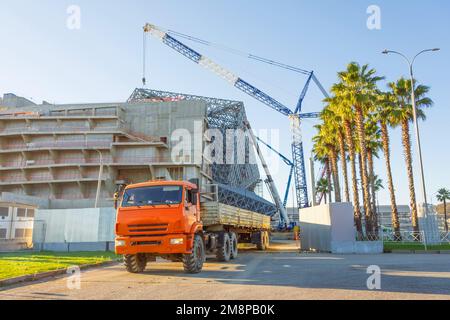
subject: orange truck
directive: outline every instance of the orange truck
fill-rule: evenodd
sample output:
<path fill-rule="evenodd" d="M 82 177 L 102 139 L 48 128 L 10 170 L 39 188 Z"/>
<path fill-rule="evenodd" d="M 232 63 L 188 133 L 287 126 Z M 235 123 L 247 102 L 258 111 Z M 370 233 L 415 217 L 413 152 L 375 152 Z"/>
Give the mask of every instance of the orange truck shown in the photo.
<path fill-rule="evenodd" d="M 116 200 L 117 216 L 115 231 L 116 235 L 115 248 L 117 254 L 123 255 L 124 264 L 128 272 L 139 273 L 144 271 L 148 262 L 153 262 L 159 257 L 175 262 L 182 262 L 186 273 L 200 273 L 207 255 L 215 254 L 218 260 L 226 262 L 238 256 L 238 242 L 255 243 L 259 250 L 265 250 L 269 244 L 270 217 L 254 212 L 234 207 L 211 200 L 200 202 L 201 196 L 196 184 L 185 181 L 152 181 L 126 186 Z"/>

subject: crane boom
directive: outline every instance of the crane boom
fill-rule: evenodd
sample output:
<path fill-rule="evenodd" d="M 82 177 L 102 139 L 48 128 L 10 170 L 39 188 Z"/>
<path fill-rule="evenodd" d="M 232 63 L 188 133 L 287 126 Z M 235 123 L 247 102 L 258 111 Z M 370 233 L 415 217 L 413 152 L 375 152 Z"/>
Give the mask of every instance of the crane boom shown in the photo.
<path fill-rule="evenodd" d="M 147 24 L 144 28 L 144 32 L 148 33 L 160 39 L 165 44 L 194 62 L 213 72 L 237 88 L 275 110 L 287 116 L 288 115 L 292 114 L 292 110 L 282 104 L 262 91 L 240 78 L 208 58 L 202 55 L 176 39 L 166 32 L 151 24 Z"/>
<path fill-rule="evenodd" d="M 279 194 L 267 164 L 264 158 L 258 143 L 258 141 L 248 121 L 245 122 L 246 126 L 253 144 L 256 150 L 256 151 L 266 175 L 266 179 L 267 185 L 277 207 L 280 213 L 282 219 L 286 226 L 289 226 L 290 222 L 286 209 L 282 202 Z"/>

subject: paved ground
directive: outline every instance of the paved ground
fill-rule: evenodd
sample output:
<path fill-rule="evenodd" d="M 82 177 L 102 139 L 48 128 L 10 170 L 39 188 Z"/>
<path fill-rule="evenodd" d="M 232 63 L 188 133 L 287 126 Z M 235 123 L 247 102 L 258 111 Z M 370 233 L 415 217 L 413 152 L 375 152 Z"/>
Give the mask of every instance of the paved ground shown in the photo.
<path fill-rule="evenodd" d="M 150 264 L 144 274 L 128 274 L 120 264 L 82 272 L 81 289 L 68 290 L 66 277 L 59 277 L 48 281 L 0 289 L 0 299 L 183 299 L 281 299 L 450 299 L 450 255 L 406 255 L 402 254 L 368 255 L 338 255 L 285 253 L 269 253 L 245 252 L 231 263 L 226 264 L 210 260 L 206 263 L 204 271 L 197 275 L 187 275 L 183 273 L 181 264 L 162 261 Z M 369 265 L 377 265 L 382 269 L 381 290 L 368 291 L 366 283 L 369 276 L 366 272 Z"/>

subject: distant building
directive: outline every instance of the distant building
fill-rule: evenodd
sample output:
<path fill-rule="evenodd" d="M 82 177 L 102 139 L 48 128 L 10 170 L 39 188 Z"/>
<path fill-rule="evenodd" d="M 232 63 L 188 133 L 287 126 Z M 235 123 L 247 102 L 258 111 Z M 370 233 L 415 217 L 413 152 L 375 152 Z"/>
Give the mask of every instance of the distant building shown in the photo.
<path fill-rule="evenodd" d="M 33 230 L 34 226 L 35 208 L 34 206 L 0 201 L 0 251 L 15 250 L 31 247 L 32 243 Z"/>

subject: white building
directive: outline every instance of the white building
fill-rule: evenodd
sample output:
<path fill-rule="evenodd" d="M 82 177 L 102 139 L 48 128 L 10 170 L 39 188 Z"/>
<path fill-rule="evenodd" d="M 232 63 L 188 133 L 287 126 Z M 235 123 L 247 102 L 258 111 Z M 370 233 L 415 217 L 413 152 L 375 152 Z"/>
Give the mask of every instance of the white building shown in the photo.
<path fill-rule="evenodd" d="M 35 207 L 28 205 L 6 202 L 0 202 L 0 251 L 19 249 L 24 248 L 30 248 L 32 245 L 32 240 L 34 224 Z"/>

